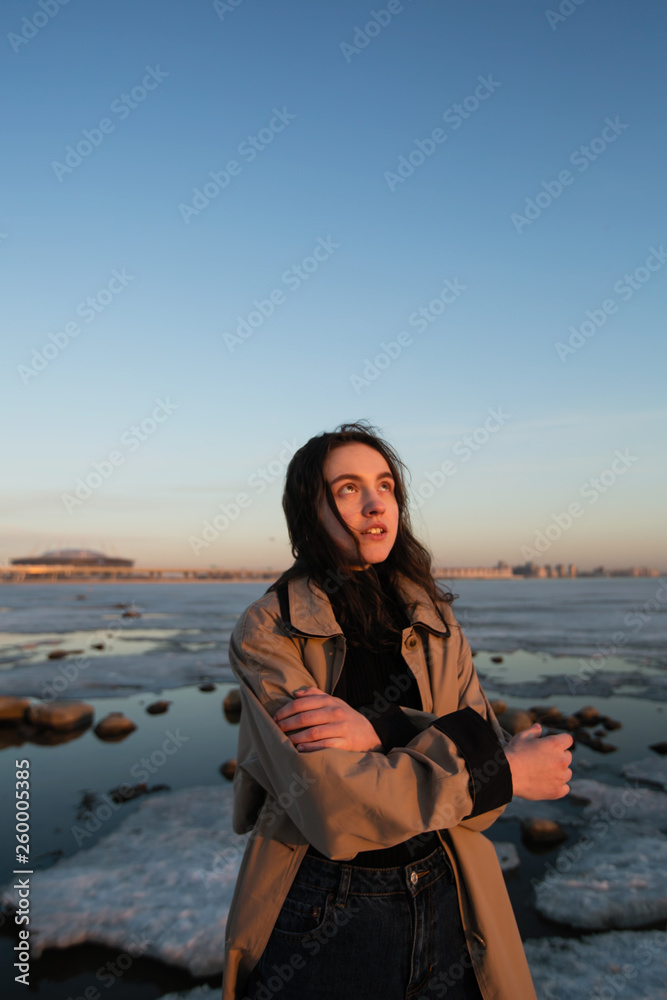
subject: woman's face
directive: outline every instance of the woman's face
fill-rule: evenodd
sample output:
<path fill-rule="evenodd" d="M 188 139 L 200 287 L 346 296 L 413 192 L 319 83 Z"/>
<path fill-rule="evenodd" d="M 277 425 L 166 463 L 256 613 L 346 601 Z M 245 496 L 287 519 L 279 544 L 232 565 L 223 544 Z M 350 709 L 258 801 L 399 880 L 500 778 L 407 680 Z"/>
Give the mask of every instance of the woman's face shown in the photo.
<path fill-rule="evenodd" d="M 347 443 L 330 452 L 323 466 L 323 474 L 331 490 L 339 513 L 358 541 L 364 565 L 383 562 L 389 554 L 397 537 L 399 517 L 394 480 L 388 464 L 382 455 L 372 447 L 361 443 Z M 353 539 L 339 523 L 324 497 L 320 509 L 320 518 L 325 529 L 349 559 L 358 562 L 359 558 Z"/>

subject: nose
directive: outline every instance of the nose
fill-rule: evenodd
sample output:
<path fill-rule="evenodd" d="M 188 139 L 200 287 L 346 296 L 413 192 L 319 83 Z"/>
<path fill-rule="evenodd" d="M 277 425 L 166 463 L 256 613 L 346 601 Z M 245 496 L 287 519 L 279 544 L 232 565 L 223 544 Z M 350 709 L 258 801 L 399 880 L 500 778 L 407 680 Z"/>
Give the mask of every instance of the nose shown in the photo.
<path fill-rule="evenodd" d="M 363 509 L 363 513 L 367 516 L 371 516 L 381 514 L 386 510 L 386 505 L 380 496 L 376 493 L 372 493 L 365 501 Z"/>

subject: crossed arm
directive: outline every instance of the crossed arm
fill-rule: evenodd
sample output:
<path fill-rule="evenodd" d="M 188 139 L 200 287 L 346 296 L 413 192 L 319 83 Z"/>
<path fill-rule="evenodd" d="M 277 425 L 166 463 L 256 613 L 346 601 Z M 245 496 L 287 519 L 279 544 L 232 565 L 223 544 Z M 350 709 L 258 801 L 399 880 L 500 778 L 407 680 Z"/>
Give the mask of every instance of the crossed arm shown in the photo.
<path fill-rule="evenodd" d="M 345 702 L 312 686 L 304 686 L 292 692 L 294 700 L 285 704 L 273 714 L 274 721 L 287 736 L 299 752 L 306 753 L 329 747 L 357 751 L 371 751 L 382 752 L 382 744 L 374 727 L 368 719 Z M 514 795 L 533 800 L 561 798 L 569 793 L 568 782 L 573 775 L 570 769 L 572 737 L 566 733 L 541 738 L 542 726 L 536 724 L 529 729 L 515 736 L 504 749 L 511 770 Z"/>

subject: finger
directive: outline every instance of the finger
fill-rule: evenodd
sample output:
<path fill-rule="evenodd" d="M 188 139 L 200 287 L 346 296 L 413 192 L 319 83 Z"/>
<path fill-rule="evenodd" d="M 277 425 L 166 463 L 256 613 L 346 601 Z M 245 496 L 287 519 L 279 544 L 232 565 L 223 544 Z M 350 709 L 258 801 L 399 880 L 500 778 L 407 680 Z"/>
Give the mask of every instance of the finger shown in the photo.
<path fill-rule="evenodd" d="M 311 693 L 305 703 L 303 698 L 289 702 L 280 707 L 273 715 L 274 722 L 294 715 L 303 711 L 306 706 L 310 709 L 327 706 L 328 702 L 328 696 L 319 694 Z"/>
<path fill-rule="evenodd" d="M 308 752 L 329 747 L 333 747 L 344 746 L 341 740 L 331 739 L 322 739 L 310 742 L 306 744 L 297 744 L 296 749 L 300 752 Z"/>
<path fill-rule="evenodd" d="M 328 739 L 339 737 L 344 737 L 345 733 L 344 729 L 333 724 L 325 724 L 311 725 L 310 727 L 290 732 L 286 734 L 293 744 L 297 744 L 301 742 L 312 742 L 317 740 Z"/>
<path fill-rule="evenodd" d="M 534 723 L 530 728 L 521 731 L 515 738 L 518 738 L 522 740 L 536 739 L 542 734 L 542 727 L 540 723 Z"/>
<path fill-rule="evenodd" d="M 309 711 L 303 711 L 286 718 L 274 720 L 280 728 L 285 729 L 292 730 L 304 727 L 326 724 L 335 721 L 325 708 Z"/>
<path fill-rule="evenodd" d="M 316 686 L 304 686 L 296 689 L 292 692 L 293 697 L 295 697 L 314 692 L 324 693 Z"/>

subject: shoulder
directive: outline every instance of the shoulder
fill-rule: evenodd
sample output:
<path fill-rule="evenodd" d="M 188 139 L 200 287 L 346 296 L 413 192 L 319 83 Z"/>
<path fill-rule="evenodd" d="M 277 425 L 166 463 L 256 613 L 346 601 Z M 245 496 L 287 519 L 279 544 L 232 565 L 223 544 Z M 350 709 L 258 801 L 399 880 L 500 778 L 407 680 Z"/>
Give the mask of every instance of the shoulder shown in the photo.
<path fill-rule="evenodd" d="M 275 591 L 269 591 L 251 604 L 241 613 L 233 630 L 233 637 L 238 643 L 242 643 L 246 635 L 257 630 L 273 629 L 281 620 L 278 596 Z"/>

